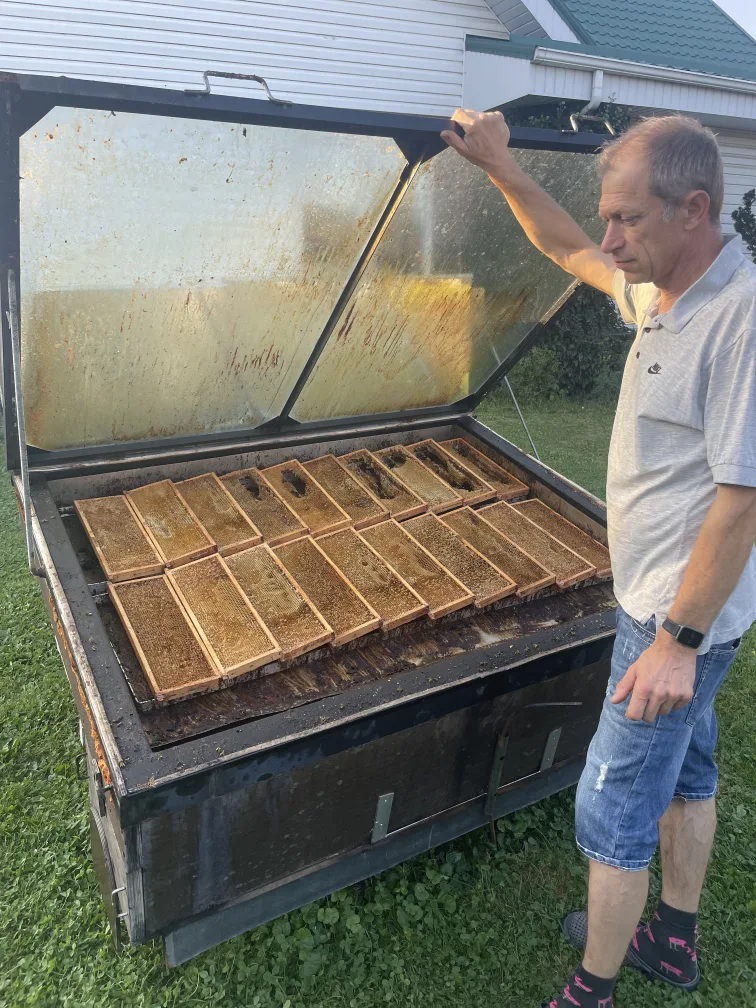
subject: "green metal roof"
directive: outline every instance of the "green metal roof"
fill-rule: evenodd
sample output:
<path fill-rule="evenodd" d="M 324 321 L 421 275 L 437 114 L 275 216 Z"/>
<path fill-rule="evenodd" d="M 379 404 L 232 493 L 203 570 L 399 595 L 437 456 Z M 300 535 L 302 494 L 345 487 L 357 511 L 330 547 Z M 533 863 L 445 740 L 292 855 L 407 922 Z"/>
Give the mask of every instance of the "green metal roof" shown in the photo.
<path fill-rule="evenodd" d="M 749 80 L 756 80 L 756 42 L 752 42 L 754 56 L 749 63 L 714 59 L 700 53 L 696 56 L 669 52 L 665 53 L 641 51 L 636 47 L 622 47 L 615 45 L 569 43 L 540 37 L 511 35 L 509 40 L 496 39 L 479 36 L 466 36 L 466 47 L 467 51 L 487 53 L 531 60 L 538 46 L 562 50 L 669 67 Z"/>
<path fill-rule="evenodd" d="M 647 63 L 678 66 L 751 79 L 756 79 L 756 41 L 711 0 L 578 0 L 551 0 L 552 5 L 571 26 L 583 44 L 621 48 L 634 59 Z"/>

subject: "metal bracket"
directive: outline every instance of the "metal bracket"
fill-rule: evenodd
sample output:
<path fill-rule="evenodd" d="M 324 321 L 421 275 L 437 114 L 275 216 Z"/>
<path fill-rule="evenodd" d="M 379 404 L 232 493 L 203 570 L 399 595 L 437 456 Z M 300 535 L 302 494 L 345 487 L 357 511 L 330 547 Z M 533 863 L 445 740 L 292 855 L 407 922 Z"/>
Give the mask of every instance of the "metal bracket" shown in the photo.
<path fill-rule="evenodd" d="M 553 764 L 562 731 L 562 726 L 556 728 L 549 734 L 540 765 L 539 772 L 549 769 Z"/>
<path fill-rule="evenodd" d="M 265 79 L 258 75 L 209 70 L 203 72 L 204 88 L 198 89 L 184 89 L 184 93 L 189 94 L 211 94 L 211 86 L 209 80 L 210 76 L 227 79 L 247 81 L 253 81 L 260 84 L 263 88 L 268 99 L 273 103 L 286 108 L 292 107 L 294 103 L 290 101 L 277 98 L 273 96 Z"/>
<path fill-rule="evenodd" d="M 509 721 L 507 727 L 498 735 L 489 781 L 484 810 L 486 815 L 492 820 L 496 795 L 500 785 L 504 760 L 507 752 L 509 741 L 508 729 Z"/>
<path fill-rule="evenodd" d="M 379 796 L 377 803 L 374 823 L 371 838 L 371 843 L 376 843 L 383 839 L 387 836 L 389 823 L 394 797 L 394 792 L 390 792 Z"/>
<path fill-rule="evenodd" d="M 31 573 L 37 577 L 46 578 L 46 572 L 35 562 L 31 510 L 31 499 L 29 477 L 22 381 L 19 312 L 15 273 L 14 269 L 8 269 L 8 297 L 9 309 L 6 313 L 10 330 L 15 404 L 22 486 L 21 491 L 21 506 L 23 514 L 28 566 Z"/>

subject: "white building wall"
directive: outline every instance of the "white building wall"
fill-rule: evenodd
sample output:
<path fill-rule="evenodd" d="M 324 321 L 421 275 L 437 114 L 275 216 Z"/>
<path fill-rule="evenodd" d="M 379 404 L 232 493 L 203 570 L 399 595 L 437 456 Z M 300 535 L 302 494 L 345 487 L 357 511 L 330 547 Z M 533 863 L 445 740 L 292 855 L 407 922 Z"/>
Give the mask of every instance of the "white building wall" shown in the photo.
<path fill-rule="evenodd" d="M 756 134 L 732 131 L 716 130 L 723 158 L 725 171 L 725 197 L 722 218 L 723 230 L 732 232 L 734 228 L 731 213 L 739 206 L 746 191 L 756 188 Z"/>
<path fill-rule="evenodd" d="M 209 69 L 258 74 L 267 79 L 273 93 L 299 103 L 441 115 L 447 115 L 462 102 L 465 34 L 507 38 L 507 31 L 484 0 L 320 0 L 306 6 L 293 0 L 176 0 L 162 3 L 151 0 L 80 0 L 75 4 L 52 0 L 40 4 L 23 0 L 0 0 L 0 71 L 68 76 L 179 89 L 202 86 L 202 72 Z M 213 80 L 213 91 L 261 97 L 259 86 Z"/>
<path fill-rule="evenodd" d="M 722 216 L 723 230 L 731 233 L 734 229 L 731 213 L 740 203 L 745 192 L 756 187 L 756 94 L 730 92 L 724 89 L 693 86 L 682 83 L 634 79 L 628 76 L 604 73 L 604 93 L 607 98 L 621 104 L 661 111 L 681 111 L 693 114 L 716 132 L 723 156 L 725 172 L 725 199 Z M 540 66 L 523 59 L 468 52 L 464 105 L 480 109 L 490 108 L 520 99 L 536 98 L 589 100 L 591 94 L 592 74 L 586 70 L 555 66 Z M 739 120 L 743 127 L 739 130 L 729 128 Z"/>

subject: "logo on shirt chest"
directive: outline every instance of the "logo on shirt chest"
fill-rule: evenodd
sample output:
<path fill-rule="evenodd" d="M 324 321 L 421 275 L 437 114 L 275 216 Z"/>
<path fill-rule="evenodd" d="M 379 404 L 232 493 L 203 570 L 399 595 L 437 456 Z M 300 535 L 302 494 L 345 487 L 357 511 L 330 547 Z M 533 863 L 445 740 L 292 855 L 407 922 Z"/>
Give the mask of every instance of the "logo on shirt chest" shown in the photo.
<path fill-rule="evenodd" d="M 657 374 L 661 372 L 662 368 L 659 363 L 655 363 L 647 369 L 649 374 Z"/>

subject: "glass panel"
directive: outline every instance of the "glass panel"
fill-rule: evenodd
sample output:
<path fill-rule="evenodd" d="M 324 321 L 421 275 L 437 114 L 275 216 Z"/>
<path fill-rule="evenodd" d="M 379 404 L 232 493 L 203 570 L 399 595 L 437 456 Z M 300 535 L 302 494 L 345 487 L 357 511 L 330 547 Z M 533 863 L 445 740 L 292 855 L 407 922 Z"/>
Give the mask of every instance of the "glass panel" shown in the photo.
<path fill-rule="evenodd" d="M 485 175 L 449 149 L 422 166 L 393 217 L 335 331 L 291 414 L 301 421 L 388 412 L 453 403 L 478 389 L 567 289 L 573 280 L 529 243 L 504 200 Z M 603 230 L 597 214 L 599 191 L 594 158 L 583 154 L 518 150 L 513 153 L 524 170 L 559 201 L 596 239 Z"/>
<path fill-rule="evenodd" d="M 279 414 L 406 163 L 397 147 L 387 139 L 95 111 L 59 108 L 52 111 L 21 139 L 22 348 L 29 443 L 47 449 L 222 431 L 257 425 Z"/>

